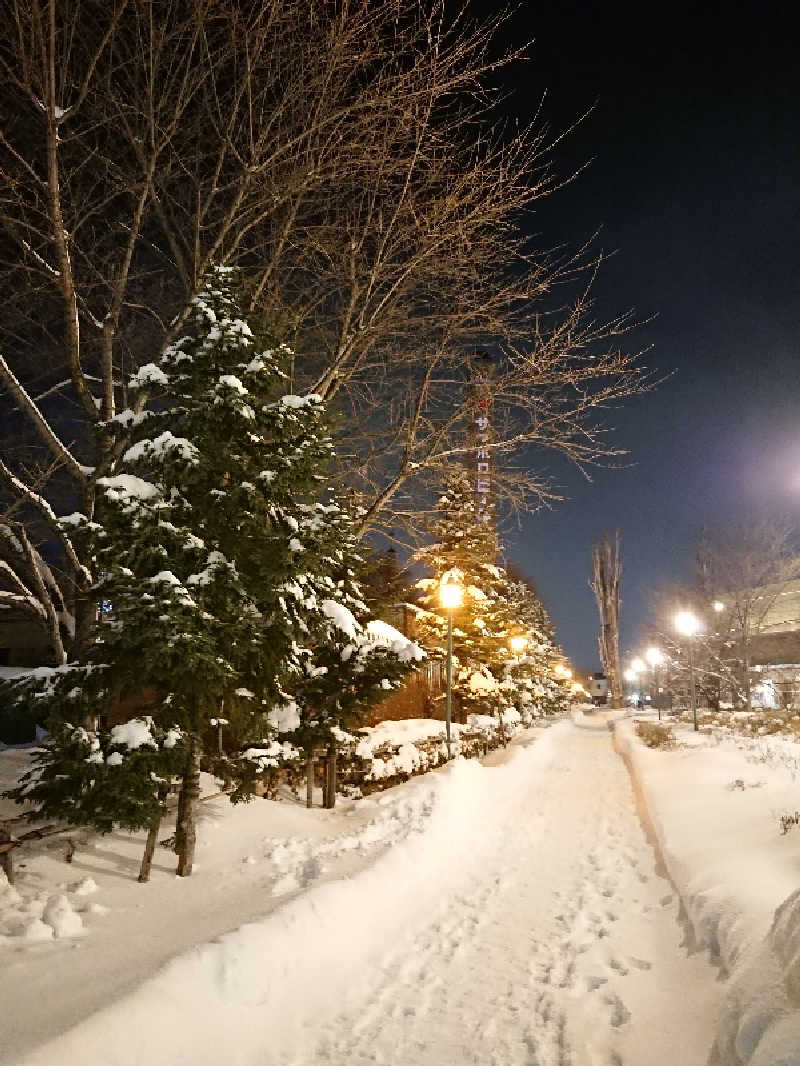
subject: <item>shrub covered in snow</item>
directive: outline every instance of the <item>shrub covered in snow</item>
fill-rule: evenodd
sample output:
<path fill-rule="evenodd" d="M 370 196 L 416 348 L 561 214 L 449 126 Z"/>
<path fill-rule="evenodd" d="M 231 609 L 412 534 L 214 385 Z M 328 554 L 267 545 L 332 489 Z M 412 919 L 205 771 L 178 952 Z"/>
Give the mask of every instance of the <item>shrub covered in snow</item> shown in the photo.
<path fill-rule="evenodd" d="M 666 749 L 675 747 L 675 737 L 670 727 L 653 722 L 637 721 L 635 726 L 637 734 L 648 748 L 657 748 Z"/>

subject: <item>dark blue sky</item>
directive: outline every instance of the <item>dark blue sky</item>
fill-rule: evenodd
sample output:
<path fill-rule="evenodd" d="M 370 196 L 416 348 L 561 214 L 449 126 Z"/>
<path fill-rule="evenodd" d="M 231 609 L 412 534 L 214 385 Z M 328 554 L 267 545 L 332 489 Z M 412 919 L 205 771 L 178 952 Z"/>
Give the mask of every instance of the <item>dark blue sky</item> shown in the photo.
<path fill-rule="evenodd" d="M 534 109 L 546 87 L 548 119 L 558 129 L 594 103 L 594 110 L 556 157 L 561 172 L 592 158 L 587 172 L 543 206 L 538 220 L 546 240 L 579 242 L 602 226 L 597 247 L 614 254 L 602 271 L 595 291 L 600 318 L 633 307 L 640 317 L 658 316 L 630 337 L 632 348 L 651 346 L 644 363 L 671 378 L 650 395 L 634 400 L 611 416 L 618 442 L 629 449 L 628 469 L 596 471 L 591 482 L 554 460 L 550 465 L 571 501 L 525 519 L 522 529 L 505 536 L 509 556 L 533 577 L 557 624 L 561 644 L 579 667 L 596 670 L 596 609 L 588 586 L 592 542 L 619 527 L 623 538 L 623 649 L 634 646 L 646 617 L 650 591 L 665 581 L 690 576 L 696 539 L 702 527 L 763 510 L 797 516 L 800 511 L 800 427 L 797 347 L 800 330 L 800 135 L 795 48 L 778 8 L 706 3 L 698 10 L 629 8 L 612 4 L 526 3 L 512 20 L 514 39 L 536 37 L 529 61 L 504 77 L 516 95 L 510 107 L 522 116 Z"/>

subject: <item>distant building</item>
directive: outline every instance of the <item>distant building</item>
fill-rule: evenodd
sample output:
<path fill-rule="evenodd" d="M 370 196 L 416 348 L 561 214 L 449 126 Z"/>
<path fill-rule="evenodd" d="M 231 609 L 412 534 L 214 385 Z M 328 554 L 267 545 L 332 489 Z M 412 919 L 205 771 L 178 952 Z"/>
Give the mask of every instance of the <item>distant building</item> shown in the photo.
<path fill-rule="evenodd" d="M 765 586 L 764 596 L 776 596 L 767 611 L 757 633 L 752 637 L 750 661 L 753 672 L 758 677 L 753 679 L 753 702 L 768 707 L 787 707 L 800 705 L 800 581 L 793 581 L 785 586 L 775 595 L 775 589 Z"/>

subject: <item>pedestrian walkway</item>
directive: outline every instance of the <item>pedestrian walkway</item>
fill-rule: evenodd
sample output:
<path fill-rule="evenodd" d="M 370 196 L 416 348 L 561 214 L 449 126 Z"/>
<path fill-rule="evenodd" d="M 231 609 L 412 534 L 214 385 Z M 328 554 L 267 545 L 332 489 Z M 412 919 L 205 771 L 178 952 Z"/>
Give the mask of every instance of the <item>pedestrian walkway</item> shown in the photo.
<path fill-rule="evenodd" d="M 531 776 L 507 824 L 498 829 L 488 811 L 486 829 L 497 837 L 480 874 L 440 886 L 442 903 L 409 941 L 390 944 L 371 978 L 368 997 L 318 1030 L 306 1029 L 306 1042 L 281 1063 L 293 1066 L 462 1066 L 707 1066 L 721 985 L 705 956 L 689 953 L 673 887 L 656 869 L 655 857 L 640 824 L 627 768 L 614 750 L 609 731 L 559 726 L 562 741 L 550 763 Z"/>

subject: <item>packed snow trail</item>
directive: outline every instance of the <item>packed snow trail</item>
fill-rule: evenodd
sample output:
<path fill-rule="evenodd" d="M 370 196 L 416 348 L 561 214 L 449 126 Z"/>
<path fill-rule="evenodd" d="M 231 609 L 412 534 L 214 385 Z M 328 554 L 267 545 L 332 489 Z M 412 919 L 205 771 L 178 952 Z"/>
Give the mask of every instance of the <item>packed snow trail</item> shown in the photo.
<path fill-rule="evenodd" d="M 687 953 L 671 884 L 656 873 L 654 856 L 638 821 L 631 782 L 604 723 L 587 718 L 582 729 L 568 721 L 528 732 L 481 763 L 463 760 L 336 812 L 284 810 L 281 803 L 228 812 L 228 831 L 214 842 L 207 833 L 199 879 L 179 884 L 165 872 L 160 882 L 159 912 L 143 911 L 134 944 L 103 941 L 98 928 L 90 938 L 122 973 L 150 971 L 137 987 L 113 987 L 103 1006 L 95 992 L 105 956 L 89 950 L 61 954 L 60 975 L 69 1000 L 85 981 L 94 988 L 95 1013 L 79 1010 L 80 1022 L 53 1024 L 48 998 L 12 995 L 28 1035 L 4 1062 L 18 1066 L 329 1066 L 668 1066 L 707 1066 L 723 984 L 703 955 Z M 151 947 L 167 916 L 195 946 L 155 969 Z M 288 821 L 306 828 L 307 837 L 275 835 Z M 37 1015 L 43 1029 L 31 1047 Z M 50 951 L 40 961 L 53 966 Z"/>
<path fill-rule="evenodd" d="M 394 945 L 362 983 L 373 986 L 366 1000 L 332 1019 L 322 1030 L 307 1029 L 304 1044 L 279 1060 L 287 1066 L 389 1066 L 705 1066 L 709 1058 L 721 989 L 716 972 L 704 957 L 687 953 L 673 888 L 656 870 L 655 856 L 640 826 L 628 773 L 602 723 L 599 728 L 574 728 L 564 735 L 553 761 L 529 777 L 484 867 L 466 880 L 454 869 L 452 879 L 439 885 L 441 905 L 421 933 Z M 487 811 L 487 832 L 497 831 Z"/>

